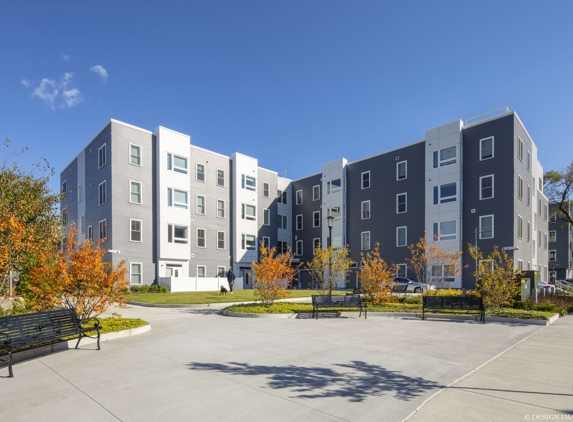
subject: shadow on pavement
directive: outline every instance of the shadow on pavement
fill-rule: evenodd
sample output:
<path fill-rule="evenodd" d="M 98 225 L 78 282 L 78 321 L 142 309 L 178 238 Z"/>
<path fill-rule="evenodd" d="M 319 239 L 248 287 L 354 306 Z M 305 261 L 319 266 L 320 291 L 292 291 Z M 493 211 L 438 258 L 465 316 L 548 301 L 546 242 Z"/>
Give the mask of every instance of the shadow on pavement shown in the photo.
<path fill-rule="evenodd" d="M 360 361 L 354 361 L 350 363 L 336 365 L 347 372 L 340 372 L 330 368 L 301 366 L 276 366 L 254 365 L 244 363 L 230 362 L 226 364 L 210 363 L 192 363 L 188 365 L 191 370 L 200 371 L 211 371 L 234 375 L 251 376 L 267 376 L 267 386 L 274 389 L 289 389 L 296 393 L 296 397 L 309 399 L 338 397 L 346 399 L 351 402 L 361 402 L 370 397 L 391 394 L 400 400 L 409 401 L 429 391 L 444 387 L 439 383 L 421 378 L 403 375 L 396 371 L 391 371 L 377 365 L 373 365 Z"/>
<path fill-rule="evenodd" d="M 221 310 L 217 309 L 207 308 L 177 308 L 177 312 L 180 313 L 186 314 L 207 315 L 213 315 L 220 314 Z"/>

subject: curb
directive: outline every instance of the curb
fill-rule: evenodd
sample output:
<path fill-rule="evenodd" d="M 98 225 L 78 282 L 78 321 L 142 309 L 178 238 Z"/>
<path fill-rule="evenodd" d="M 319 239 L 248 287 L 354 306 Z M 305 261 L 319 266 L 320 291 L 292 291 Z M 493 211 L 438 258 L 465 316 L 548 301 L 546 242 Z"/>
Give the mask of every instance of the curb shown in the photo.
<path fill-rule="evenodd" d="M 235 305 L 239 305 L 259 303 L 256 301 L 234 302 L 206 303 L 207 304 L 153 304 L 144 302 L 132 301 L 134 300 L 128 302 L 129 305 L 141 306 L 146 307 L 169 308 L 212 308 L 227 307 Z M 310 297 L 308 298 L 298 298 L 284 299 L 277 301 L 280 302 L 308 303 L 310 303 L 311 299 Z"/>

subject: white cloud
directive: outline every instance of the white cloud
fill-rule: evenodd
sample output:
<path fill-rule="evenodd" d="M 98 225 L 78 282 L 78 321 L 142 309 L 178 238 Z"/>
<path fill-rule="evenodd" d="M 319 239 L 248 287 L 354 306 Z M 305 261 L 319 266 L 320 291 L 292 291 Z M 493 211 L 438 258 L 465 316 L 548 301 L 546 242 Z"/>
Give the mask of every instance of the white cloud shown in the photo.
<path fill-rule="evenodd" d="M 81 92 L 76 88 L 74 88 L 69 90 L 65 90 L 61 93 L 65 101 L 66 106 L 69 107 L 73 107 L 77 105 L 82 102 L 83 102 L 83 98 Z"/>
<path fill-rule="evenodd" d="M 30 87 L 31 86 L 31 82 L 25 78 L 24 78 L 21 80 L 21 84 L 26 87 Z"/>
<path fill-rule="evenodd" d="M 45 101 L 53 107 L 53 103 L 59 92 L 59 90 L 55 81 L 45 78 L 41 81 L 40 85 L 34 89 L 31 95 L 33 97 L 37 97 Z"/>
<path fill-rule="evenodd" d="M 58 82 L 47 78 L 42 79 L 39 86 L 33 88 L 31 95 L 33 97 L 37 97 L 44 101 L 53 109 L 57 106 L 61 108 L 73 107 L 83 102 L 83 97 L 79 89 L 72 87 L 73 79 L 73 73 L 69 72 L 63 75 Z M 21 82 L 26 87 L 31 87 L 32 83 L 24 78 Z"/>
<path fill-rule="evenodd" d="M 102 79 L 105 85 L 107 83 L 108 77 L 108 73 L 106 69 L 103 66 L 99 65 L 94 65 L 96 66 L 92 66 L 89 70 L 98 74 Z"/>
<path fill-rule="evenodd" d="M 67 62 L 71 61 L 70 60 L 70 56 L 62 53 L 60 53 L 60 55 L 64 61 L 65 60 Z"/>

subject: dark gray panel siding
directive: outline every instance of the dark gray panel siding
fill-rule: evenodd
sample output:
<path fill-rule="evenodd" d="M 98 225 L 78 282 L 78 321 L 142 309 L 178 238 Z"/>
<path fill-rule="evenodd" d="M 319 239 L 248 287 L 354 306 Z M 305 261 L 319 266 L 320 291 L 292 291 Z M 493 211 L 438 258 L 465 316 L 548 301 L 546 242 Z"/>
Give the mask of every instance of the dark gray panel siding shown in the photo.
<path fill-rule="evenodd" d="M 257 238 L 260 243 L 263 239 L 263 237 L 269 237 L 269 246 L 272 247 L 277 245 L 277 213 L 278 215 L 277 206 L 278 176 L 277 173 L 264 169 L 258 167 L 258 180 L 257 199 L 258 207 L 257 211 L 258 231 Z M 264 219 L 263 210 L 268 208 L 269 216 L 269 225 L 264 225 Z M 264 190 L 264 183 L 269 183 L 269 193 L 268 197 L 263 196 Z"/>
<path fill-rule="evenodd" d="M 61 192 L 64 194 L 60 206 L 61 212 L 66 211 L 67 213 L 68 222 L 64 228 L 64 234 L 66 237 L 72 224 L 75 224 L 79 232 L 80 228 L 80 217 L 78 214 L 78 162 L 76 157 L 60 175 L 60 191 L 62 190 L 63 183 L 66 182 L 67 188 L 67 192 Z"/>

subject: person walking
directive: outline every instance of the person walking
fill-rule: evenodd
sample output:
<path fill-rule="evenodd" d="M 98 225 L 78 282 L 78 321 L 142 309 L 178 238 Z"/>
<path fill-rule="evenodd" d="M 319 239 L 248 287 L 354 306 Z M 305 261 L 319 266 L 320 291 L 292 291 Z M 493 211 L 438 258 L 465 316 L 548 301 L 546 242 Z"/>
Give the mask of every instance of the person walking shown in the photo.
<path fill-rule="evenodd" d="M 230 267 L 227 273 L 227 279 L 229 286 L 230 294 L 233 294 L 233 285 L 235 278 L 235 276 L 231 268 Z"/>

